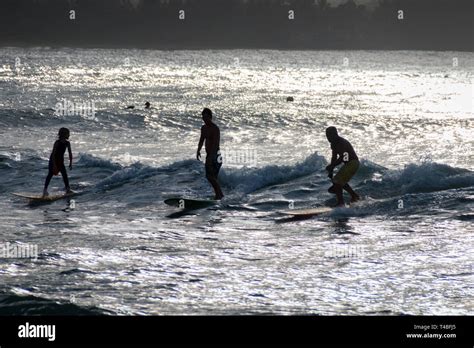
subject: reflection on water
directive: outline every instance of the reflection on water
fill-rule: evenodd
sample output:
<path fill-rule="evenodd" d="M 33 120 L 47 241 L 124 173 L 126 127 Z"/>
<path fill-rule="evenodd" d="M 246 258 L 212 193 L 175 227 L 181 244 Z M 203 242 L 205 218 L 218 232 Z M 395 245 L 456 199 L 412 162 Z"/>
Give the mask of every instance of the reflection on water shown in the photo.
<path fill-rule="evenodd" d="M 334 223 L 330 226 L 333 228 L 334 233 L 343 234 L 357 234 L 355 235 L 359 234 L 354 232 L 350 224 L 348 224 L 349 220 L 348 216 L 345 218 L 341 218 L 335 219 Z"/>
<path fill-rule="evenodd" d="M 3 240 L 36 243 L 41 256 L 37 261 L 0 259 L 1 291 L 20 289 L 24 293 L 67 303 L 73 297 L 77 306 L 94 306 L 120 314 L 315 314 L 332 315 L 397 314 L 472 314 L 474 233 L 471 217 L 474 161 L 471 154 L 474 125 L 472 117 L 472 92 L 473 53 L 456 52 L 465 65 L 454 70 L 448 66 L 452 53 L 430 53 L 430 64 L 426 64 L 426 52 L 353 52 L 350 67 L 339 66 L 346 52 L 220 51 L 216 53 L 109 50 L 45 50 L 1 49 L 0 70 L 4 83 L 0 84 L 1 124 L 0 172 L 1 177 L 0 222 Z M 182 213 L 162 203 L 167 196 L 190 194 L 200 197 L 211 195 L 202 164 L 194 159 L 201 123 L 199 112 L 204 105 L 213 108 L 222 133 L 222 148 L 255 150 L 257 162 L 242 168 L 223 167 L 221 176 L 226 198 L 220 207 Z M 358 206 L 307 219 L 283 218 L 277 212 L 287 208 L 290 199 L 300 208 L 326 205 L 334 198 L 326 192 L 329 184 L 324 168 L 331 152 L 323 130 L 333 124 L 352 142 L 363 162 L 353 186 L 366 198 Z M 71 199 L 31 207 L 9 193 L 41 190 L 57 128 L 69 124 L 74 156 L 79 159 L 69 179 L 85 193 Z M 76 102 L 95 102 L 97 112 L 95 120 L 77 116 L 53 116 L 55 104 L 62 98 Z M 6 67 L 17 56 L 25 56 L 23 73 L 15 74 Z M 58 56 L 82 57 L 83 65 L 73 68 L 64 59 L 51 60 L 52 51 Z M 126 56 L 136 63 L 132 75 L 121 63 Z M 153 111 L 139 108 L 146 99 L 152 103 Z M 240 67 L 224 65 L 239 57 Z M 133 111 L 123 109 L 132 103 L 137 106 Z M 58 178 L 51 185 L 63 185 Z M 331 62 L 320 67 L 318 61 Z M 397 209 L 401 199 L 405 207 Z"/>

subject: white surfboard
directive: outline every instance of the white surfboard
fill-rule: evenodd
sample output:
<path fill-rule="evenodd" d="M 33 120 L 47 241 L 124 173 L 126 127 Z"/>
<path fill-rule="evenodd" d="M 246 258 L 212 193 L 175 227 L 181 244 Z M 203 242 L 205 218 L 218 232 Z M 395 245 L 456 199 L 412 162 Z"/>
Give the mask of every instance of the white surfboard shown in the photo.
<path fill-rule="evenodd" d="M 326 207 L 316 207 L 318 208 L 298 209 L 294 209 L 282 211 L 280 211 L 281 214 L 298 217 L 307 217 L 319 215 L 331 212 L 334 208 Z"/>
<path fill-rule="evenodd" d="M 43 196 L 42 194 L 28 193 L 12 193 L 13 195 L 31 200 L 31 201 L 40 202 L 51 202 L 64 198 L 70 197 L 76 194 L 76 192 L 67 193 L 61 192 L 57 192 L 51 194 L 47 196 Z"/>

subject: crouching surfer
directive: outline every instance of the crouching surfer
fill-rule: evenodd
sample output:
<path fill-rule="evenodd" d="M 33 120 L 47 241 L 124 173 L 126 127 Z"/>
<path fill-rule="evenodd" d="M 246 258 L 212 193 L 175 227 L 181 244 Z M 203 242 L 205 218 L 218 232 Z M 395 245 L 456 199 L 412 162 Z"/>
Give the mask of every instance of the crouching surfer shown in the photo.
<path fill-rule="evenodd" d="M 359 166 L 359 160 L 350 142 L 339 136 L 336 127 L 328 127 L 326 130 L 326 136 L 331 145 L 332 152 L 332 156 L 330 164 L 326 168 L 328 175 L 332 180 L 333 184 L 328 191 L 335 194 L 337 198 L 337 206 L 343 206 L 345 205 L 343 197 L 343 190 L 347 191 L 350 194 L 351 198 L 350 202 L 357 202 L 361 197 L 352 189 L 348 183 L 358 170 Z M 335 176 L 333 174 L 334 168 L 342 163 L 344 163 Z"/>

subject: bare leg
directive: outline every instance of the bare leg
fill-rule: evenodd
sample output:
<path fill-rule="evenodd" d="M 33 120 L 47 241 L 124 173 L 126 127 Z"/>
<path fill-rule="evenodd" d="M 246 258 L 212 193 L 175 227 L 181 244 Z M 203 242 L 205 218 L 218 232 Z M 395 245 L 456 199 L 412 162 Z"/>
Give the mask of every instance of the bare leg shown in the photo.
<path fill-rule="evenodd" d="M 218 200 L 222 199 L 224 196 L 221 189 L 219 184 L 216 178 L 214 177 L 208 176 L 207 178 L 214 190 L 215 194 L 215 199 Z"/>
<path fill-rule="evenodd" d="M 43 196 L 46 196 L 47 194 L 47 190 L 51 180 L 53 176 L 52 170 L 51 172 L 50 170 L 46 178 L 43 192 Z"/>
<path fill-rule="evenodd" d="M 360 200 L 360 196 L 352 189 L 348 183 L 346 183 L 343 187 L 344 190 L 348 192 L 351 196 L 351 202 L 358 202 L 356 201 Z"/>
<path fill-rule="evenodd" d="M 60 169 L 61 175 L 62 175 L 65 186 L 66 193 L 67 192 L 71 191 L 70 190 L 69 182 L 67 172 L 65 166 L 64 166 Z"/>
<path fill-rule="evenodd" d="M 342 186 L 338 184 L 334 184 L 334 189 L 337 199 L 337 206 L 343 206 L 345 205 L 343 197 L 343 190 Z"/>
<path fill-rule="evenodd" d="M 209 160 L 209 156 L 206 159 L 205 171 L 206 169 L 206 177 L 208 181 L 209 181 L 213 188 L 215 193 L 215 199 L 218 200 L 222 199 L 224 196 L 221 189 L 219 184 L 217 178 L 221 164 L 217 162 L 218 161 L 213 162 Z"/>

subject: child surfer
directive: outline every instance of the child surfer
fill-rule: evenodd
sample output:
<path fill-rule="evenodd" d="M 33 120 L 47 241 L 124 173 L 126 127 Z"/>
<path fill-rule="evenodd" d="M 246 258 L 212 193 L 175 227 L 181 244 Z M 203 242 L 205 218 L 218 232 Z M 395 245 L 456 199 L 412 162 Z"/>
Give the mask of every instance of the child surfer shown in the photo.
<path fill-rule="evenodd" d="M 70 134 L 69 130 L 66 128 L 61 128 L 58 133 L 58 139 L 54 144 L 53 150 L 50 157 L 49 162 L 49 171 L 45 183 L 43 193 L 44 198 L 49 195 L 47 190 L 52 177 L 61 173 L 65 186 L 66 194 L 72 193 L 71 189 L 70 189 L 68 177 L 64 162 L 64 155 L 67 148 L 69 156 L 69 169 L 72 170 L 72 162 L 73 158 L 72 154 L 71 145 L 69 141 L 68 141 Z"/>

